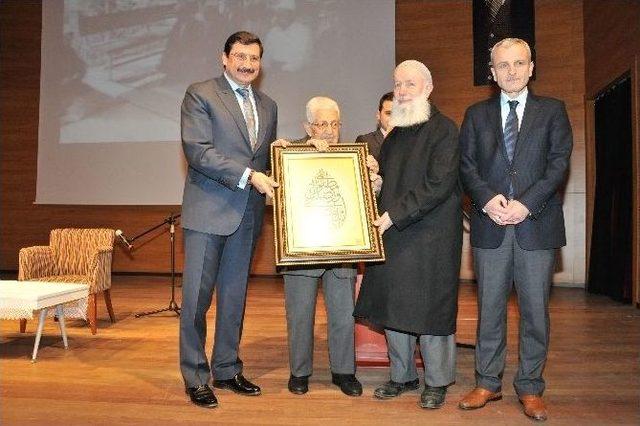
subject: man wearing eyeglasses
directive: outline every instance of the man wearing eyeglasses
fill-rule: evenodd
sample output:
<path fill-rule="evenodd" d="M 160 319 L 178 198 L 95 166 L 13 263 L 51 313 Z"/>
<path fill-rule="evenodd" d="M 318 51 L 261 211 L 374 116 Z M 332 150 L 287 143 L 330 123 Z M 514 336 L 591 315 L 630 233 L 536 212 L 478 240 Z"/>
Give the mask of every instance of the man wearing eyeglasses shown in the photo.
<path fill-rule="evenodd" d="M 345 264 L 315 268 L 304 267 L 300 268 L 290 267 L 283 271 L 285 291 L 285 303 L 287 323 L 290 372 L 288 387 L 289 391 L 295 394 L 305 394 L 308 390 L 309 377 L 313 374 L 313 353 L 315 310 L 319 278 L 322 279 L 324 300 L 327 309 L 329 358 L 333 384 L 337 385 L 345 395 L 360 396 L 363 389 L 355 374 L 354 320 L 353 315 L 356 272 L 354 265 Z M 319 150 L 326 150 L 328 146 L 339 143 L 340 127 L 340 111 L 337 103 L 332 99 L 325 97 L 313 97 L 306 105 L 306 122 L 304 126 L 307 136 L 297 141 L 277 140 L 276 144 L 287 147 L 290 143 L 306 143 L 314 146 Z M 373 173 L 377 172 L 377 163 L 371 156 L 368 160 L 368 166 Z"/>
<path fill-rule="evenodd" d="M 242 31 L 233 34 L 227 39 L 221 58 L 225 73 L 220 77 L 191 85 L 186 92 L 181 109 L 182 145 L 188 166 L 182 206 L 182 220 L 185 254 L 180 325 L 180 366 L 187 393 L 194 404 L 206 408 L 216 407 L 218 402 L 208 383 L 213 374 L 213 386 L 243 395 L 253 396 L 261 394 L 260 388 L 243 377 L 243 365 L 238 352 L 244 312 L 248 274 L 255 243 L 261 228 L 266 194 L 272 196 L 277 183 L 267 176 L 269 145 L 276 137 L 277 107 L 274 101 L 251 85 L 259 74 L 263 48 L 260 39 L 253 34 Z M 217 291 L 214 347 L 210 366 L 205 350 L 206 332 L 206 314 L 211 304 L 214 287 Z"/>

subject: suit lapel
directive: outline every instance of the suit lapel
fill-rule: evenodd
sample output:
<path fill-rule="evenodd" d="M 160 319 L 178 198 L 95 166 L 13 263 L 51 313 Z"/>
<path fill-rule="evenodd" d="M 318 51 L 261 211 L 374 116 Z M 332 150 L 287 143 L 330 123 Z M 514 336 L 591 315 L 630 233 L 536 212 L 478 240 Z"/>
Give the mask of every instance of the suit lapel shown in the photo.
<path fill-rule="evenodd" d="M 535 96 L 530 93 L 528 95 L 522 122 L 516 143 L 514 151 L 514 159 L 518 152 L 521 146 L 528 136 L 531 130 L 533 124 L 535 120 L 539 114 L 539 103 Z"/>
<path fill-rule="evenodd" d="M 267 119 L 267 112 L 263 102 L 260 95 L 257 90 L 253 90 L 254 98 L 255 98 L 258 115 L 258 132 L 256 145 L 255 150 L 256 152 L 264 141 L 265 142 L 267 127 L 268 120 Z M 267 141 L 270 143 L 271 141 Z"/>
<path fill-rule="evenodd" d="M 375 138 L 378 144 L 378 146 L 381 146 L 384 140 L 384 137 L 381 130 L 379 129 L 377 129 L 375 133 Z"/>
<path fill-rule="evenodd" d="M 489 101 L 488 111 L 488 119 L 489 127 L 494 129 L 495 133 L 495 140 L 498 146 L 498 148 L 502 154 L 506 162 L 509 163 L 508 156 L 504 144 L 504 140 L 501 116 L 500 99 L 499 95 Z"/>
<path fill-rule="evenodd" d="M 217 79 L 219 90 L 219 96 L 223 103 L 234 119 L 247 144 L 250 145 L 250 141 L 245 120 L 239 105 L 237 99 L 225 77 L 223 75 Z"/>

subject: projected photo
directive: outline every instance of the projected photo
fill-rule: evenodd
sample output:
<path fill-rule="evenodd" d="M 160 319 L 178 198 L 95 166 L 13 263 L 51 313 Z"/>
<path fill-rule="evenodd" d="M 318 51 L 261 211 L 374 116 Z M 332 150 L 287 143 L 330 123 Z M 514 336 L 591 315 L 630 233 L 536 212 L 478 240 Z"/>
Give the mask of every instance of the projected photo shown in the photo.
<path fill-rule="evenodd" d="M 342 18 L 337 1 L 299 2 L 292 0 L 236 0 L 232 1 L 138 0 L 108 2 L 104 1 L 64 0 L 62 47 L 55 58 L 57 82 L 54 86 L 59 104 L 60 143 L 156 141 L 179 141 L 179 105 L 188 83 L 214 77 L 222 45 L 229 32 L 220 28 L 250 28 L 262 37 L 266 50 L 263 64 L 273 74 L 307 72 L 322 66 L 322 55 L 313 60 L 316 46 L 331 36 L 330 29 L 340 26 Z M 291 120 L 291 128 L 297 128 L 295 120 Z M 296 78 L 281 81 L 295 82 Z M 277 82 L 263 82 L 267 86 Z"/>
<path fill-rule="evenodd" d="M 375 114 L 380 95 L 390 90 L 395 62 L 394 0 L 378 0 L 363 7 L 360 0 L 47 0 L 42 3 L 42 40 L 38 176 L 36 194 L 36 203 L 74 204 L 180 204 L 185 175 L 185 165 L 180 143 L 180 107 L 187 88 L 190 84 L 215 78 L 222 74 L 221 57 L 226 39 L 235 31 L 246 30 L 259 36 L 265 47 L 257 87 L 276 101 L 278 106 L 278 137 L 294 139 L 303 137 L 304 105 L 313 96 L 330 96 L 340 104 L 342 123 L 341 137 L 346 141 L 375 128 Z"/>
<path fill-rule="evenodd" d="M 76 142 L 179 141 L 179 121 L 176 113 L 183 85 L 168 82 L 167 55 L 170 42 L 184 9 L 191 3 L 158 0 L 153 2 L 143 1 L 113 2 L 73 0 L 66 0 L 64 4 L 64 32 L 62 58 L 57 58 L 64 67 L 60 74 L 61 92 L 60 141 L 64 143 Z"/>

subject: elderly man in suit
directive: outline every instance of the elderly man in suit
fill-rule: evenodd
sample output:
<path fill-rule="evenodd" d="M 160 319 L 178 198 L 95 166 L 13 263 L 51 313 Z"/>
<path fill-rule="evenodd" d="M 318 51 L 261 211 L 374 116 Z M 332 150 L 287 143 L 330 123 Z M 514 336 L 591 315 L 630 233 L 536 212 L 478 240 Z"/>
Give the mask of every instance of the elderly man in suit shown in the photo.
<path fill-rule="evenodd" d="M 491 72 L 501 91 L 499 96 L 473 105 L 467 110 L 460 133 L 461 151 L 461 180 L 474 208 L 471 218 L 471 238 L 478 289 L 479 315 L 476 352 L 476 387 L 458 403 L 461 409 L 475 409 L 502 397 L 501 388 L 506 356 L 506 328 L 507 302 L 512 286 L 516 287 L 520 314 L 519 368 L 514 379 L 514 386 L 526 415 L 536 420 L 546 420 L 547 410 L 541 397 L 545 388 L 542 372 L 547 358 L 550 325 L 548 307 L 549 293 L 557 249 L 566 243 L 560 188 L 566 176 L 572 147 L 572 132 L 564 104 L 560 100 L 536 96 L 529 92 L 527 86 L 534 67 L 529 46 L 522 39 L 508 38 L 496 43 L 491 52 Z"/>
<path fill-rule="evenodd" d="M 376 115 L 378 126 L 376 130 L 368 134 L 360 135 L 356 138 L 356 142 L 361 143 L 367 143 L 369 152 L 377 161 L 379 159 L 381 148 L 385 138 L 392 128 L 390 124 L 393 101 L 393 92 L 387 92 L 379 99 L 379 106 Z"/>
<path fill-rule="evenodd" d="M 322 278 L 324 299 L 327 309 L 329 358 L 332 375 L 332 383 L 339 387 L 344 394 L 351 396 L 361 396 L 362 387 L 355 374 L 354 320 L 353 316 L 356 270 L 354 265 L 338 264 L 314 268 L 304 267 L 289 267 L 283 271 L 289 350 L 290 378 L 288 384 L 289 391 L 295 394 L 305 394 L 308 390 L 308 382 L 313 370 L 313 351 L 315 312 L 318 283 Z M 326 150 L 329 145 L 339 143 L 340 128 L 341 126 L 339 105 L 331 98 L 319 96 L 309 100 L 306 106 L 306 115 L 307 121 L 304 125 L 307 136 L 302 139 L 291 142 L 281 139 L 275 143 L 285 147 L 292 143 L 304 143 L 312 145 L 319 150 Z M 372 180 L 379 178 L 377 163 L 370 155 L 367 164 L 371 172 Z"/>
<path fill-rule="evenodd" d="M 253 34 L 242 31 L 233 34 L 227 39 L 221 58 L 225 73 L 220 77 L 191 85 L 186 92 L 181 109 L 182 145 L 188 166 L 182 208 L 185 255 L 180 326 L 180 366 L 187 393 L 194 404 L 209 408 L 217 406 L 217 400 L 208 383 L 213 374 L 213 387 L 228 389 L 243 395 L 260 395 L 260 388 L 244 378 L 239 351 L 249 269 L 256 240 L 261 228 L 266 194 L 272 195 L 277 183 L 267 176 L 270 143 L 276 139 L 277 107 L 274 101 L 250 85 L 258 77 L 263 49 L 261 41 Z M 206 330 L 206 314 L 211 304 L 214 287 L 217 291 L 215 339 L 210 366 L 205 352 Z"/>

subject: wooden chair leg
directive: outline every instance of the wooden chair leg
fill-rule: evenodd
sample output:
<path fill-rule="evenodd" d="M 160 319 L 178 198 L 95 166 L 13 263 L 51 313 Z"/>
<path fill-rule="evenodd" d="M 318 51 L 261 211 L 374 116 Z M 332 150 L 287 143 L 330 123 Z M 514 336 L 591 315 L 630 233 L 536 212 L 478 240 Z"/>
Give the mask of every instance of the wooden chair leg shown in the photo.
<path fill-rule="evenodd" d="M 111 322 L 111 323 L 115 323 L 116 321 L 112 305 L 110 294 L 110 289 L 106 289 L 103 293 L 105 302 Z"/>
<path fill-rule="evenodd" d="M 26 319 L 20 319 L 20 333 L 25 333 L 26 329 L 27 321 Z"/>
<path fill-rule="evenodd" d="M 87 314 L 90 328 L 93 335 L 97 334 L 97 294 L 93 293 L 88 296 L 88 305 L 87 310 L 88 310 Z"/>

